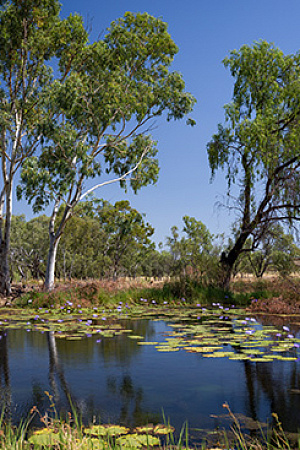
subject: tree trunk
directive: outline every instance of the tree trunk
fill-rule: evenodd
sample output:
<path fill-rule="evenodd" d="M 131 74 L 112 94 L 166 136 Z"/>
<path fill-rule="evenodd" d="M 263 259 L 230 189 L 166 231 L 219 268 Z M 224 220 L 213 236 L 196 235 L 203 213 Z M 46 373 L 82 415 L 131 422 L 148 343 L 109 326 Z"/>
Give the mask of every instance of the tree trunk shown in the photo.
<path fill-rule="evenodd" d="M 2 223 L 0 223 L 1 230 L 0 235 L 0 293 L 6 296 L 12 295 L 11 294 L 10 269 L 9 264 L 10 241 L 11 227 L 12 203 L 12 187 L 11 185 L 7 188 L 6 197 L 6 212 L 4 230 L 4 234 L 2 234 Z M 1 222 L 3 222 L 3 216 L 1 213 Z"/>
<path fill-rule="evenodd" d="M 55 267 L 57 250 L 60 237 L 56 239 L 54 237 L 50 235 L 50 240 L 48 256 L 46 272 L 45 278 L 44 289 L 46 291 L 51 291 L 54 289 L 55 273 Z"/>
<path fill-rule="evenodd" d="M 220 283 L 221 287 L 225 290 L 229 290 L 231 277 L 233 272 L 234 266 L 239 257 L 243 250 L 244 245 L 247 239 L 250 234 L 249 230 L 245 231 L 242 231 L 231 250 L 228 253 L 222 252 L 220 261 L 221 269 Z"/>

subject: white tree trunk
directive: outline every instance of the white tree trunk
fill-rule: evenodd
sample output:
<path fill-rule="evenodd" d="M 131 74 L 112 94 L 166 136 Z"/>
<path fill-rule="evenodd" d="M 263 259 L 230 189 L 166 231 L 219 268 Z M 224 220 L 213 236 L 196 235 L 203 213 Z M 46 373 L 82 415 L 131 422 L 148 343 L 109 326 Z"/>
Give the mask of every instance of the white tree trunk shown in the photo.
<path fill-rule="evenodd" d="M 52 236 L 50 236 L 50 241 L 49 248 L 47 265 L 45 279 L 45 283 L 44 287 L 46 291 L 52 291 L 54 287 L 55 275 L 55 267 L 57 250 L 60 237 L 56 239 Z"/>
<path fill-rule="evenodd" d="M 4 235 L 1 229 L 0 254 L 0 293 L 9 296 L 11 293 L 10 272 L 9 263 L 10 241 L 11 226 L 12 208 L 12 183 L 10 183 L 6 191 L 6 210 L 4 230 Z M 1 223 L 3 219 L 3 215 L 1 213 Z M 2 229 L 2 222 L 1 227 Z"/>

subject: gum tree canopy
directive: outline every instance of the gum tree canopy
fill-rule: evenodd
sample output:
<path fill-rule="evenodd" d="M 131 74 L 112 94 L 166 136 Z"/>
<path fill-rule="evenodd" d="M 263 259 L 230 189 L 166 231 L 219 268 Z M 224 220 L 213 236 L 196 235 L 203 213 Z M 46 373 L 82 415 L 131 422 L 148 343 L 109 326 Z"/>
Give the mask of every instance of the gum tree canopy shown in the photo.
<path fill-rule="evenodd" d="M 128 13 L 124 17 L 112 23 L 105 38 L 91 44 L 86 41 L 70 55 L 60 54 L 58 67 L 60 75 L 45 93 L 45 118 L 40 130 L 42 137 L 42 147 L 39 154 L 26 159 L 21 175 L 22 181 L 18 191 L 19 196 L 24 195 L 33 206 L 34 211 L 38 212 L 50 203 L 54 205 L 49 226 L 50 245 L 45 283 L 45 289 L 53 289 L 55 261 L 58 244 L 67 222 L 73 214 L 75 206 L 88 194 L 106 184 L 118 181 L 123 189 L 128 185 L 136 192 L 143 186 L 157 181 L 158 166 L 156 144 L 148 133 L 151 121 L 166 112 L 167 120 L 182 118 L 191 111 L 195 100 L 192 95 L 184 91 L 184 82 L 180 73 L 168 71 L 178 49 L 167 32 L 167 24 L 145 13 Z M 86 187 L 86 180 L 104 175 L 104 179 Z M 57 212 L 62 204 L 64 212 L 61 219 L 57 220 Z M 187 123 L 194 124 L 190 118 Z"/>
<path fill-rule="evenodd" d="M 61 63 L 61 72 L 56 82 L 60 83 L 66 81 L 70 74 L 70 66 L 75 54 L 86 40 L 86 33 L 78 16 L 70 16 L 64 20 L 59 19 L 59 3 L 55 0 L 10 0 L 0 2 L 0 163 L 1 167 L 0 176 L 0 294 L 11 294 L 9 266 L 10 237 L 12 210 L 12 200 L 16 175 L 28 157 L 33 155 L 41 143 L 42 135 L 41 125 L 46 125 L 52 114 L 49 94 L 49 87 L 53 85 L 54 79 L 52 75 L 51 61 L 55 56 Z"/>
<path fill-rule="evenodd" d="M 208 145 L 209 161 L 213 177 L 218 169 L 225 170 L 228 183 L 228 196 L 233 202 L 230 207 L 236 210 L 238 218 L 238 228 L 235 224 L 235 238 L 227 252 L 223 253 L 221 258 L 222 276 L 222 286 L 228 287 L 233 267 L 240 254 L 245 250 L 244 245 L 249 236 L 254 244 L 263 236 L 269 226 L 277 222 L 292 224 L 300 220 L 300 175 L 299 171 L 300 161 L 300 54 L 284 55 L 279 49 L 262 40 L 251 47 L 245 45 L 238 51 L 234 50 L 224 61 L 225 66 L 229 68 L 235 80 L 232 103 L 225 105 L 225 125 L 219 125 L 218 130 Z M 233 198 L 231 189 L 234 184 L 239 191 L 238 197 Z"/>

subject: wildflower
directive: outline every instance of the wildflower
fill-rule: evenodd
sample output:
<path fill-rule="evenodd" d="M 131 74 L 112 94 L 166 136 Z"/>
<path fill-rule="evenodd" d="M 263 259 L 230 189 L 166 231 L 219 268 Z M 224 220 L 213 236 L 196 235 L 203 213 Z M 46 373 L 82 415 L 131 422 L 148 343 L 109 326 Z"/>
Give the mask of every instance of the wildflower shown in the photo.
<path fill-rule="evenodd" d="M 101 339 L 99 339 L 95 341 L 97 342 L 95 343 L 100 343 L 101 341 Z"/>
<path fill-rule="evenodd" d="M 285 326 L 283 326 L 283 330 L 289 332 L 290 331 L 289 327 Z"/>
<path fill-rule="evenodd" d="M 291 339 L 295 338 L 294 337 L 292 334 L 288 334 L 288 336 L 287 337 Z"/>
<path fill-rule="evenodd" d="M 93 318 L 94 316 L 95 318 L 99 316 L 97 314 L 93 314 Z"/>

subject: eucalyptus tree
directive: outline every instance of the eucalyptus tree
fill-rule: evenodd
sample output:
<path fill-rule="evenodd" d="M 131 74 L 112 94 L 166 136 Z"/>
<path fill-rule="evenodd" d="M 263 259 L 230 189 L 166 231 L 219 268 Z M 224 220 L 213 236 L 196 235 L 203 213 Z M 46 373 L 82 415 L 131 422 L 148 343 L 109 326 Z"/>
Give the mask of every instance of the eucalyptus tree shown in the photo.
<path fill-rule="evenodd" d="M 185 258 L 187 263 L 191 266 L 194 276 L 201 279 L 203 281 L 204 274 L 208 272 L 213 254 L 213 236 L 202 222 L 195 219 L 194 217 L 184 216 L 183 219 L 184 224 L 183 228 L 186 252 Z"/>
<path fill-rule="evenodd" d="M 54 85 L 50 90 L 49 101 L 56 114 L 43 129 L 44 145 L 40 155 L 26 160 L 22 173 L 22 184 L 18 195 L 24 194 L 35 211 L 39 211 L 50 203 L 54 204 L 49 227 L 50 244 L 45 288 L 52 290 L 54 283 L 54 273 L 57 248 L 67 222 L 74 213 L 75 206 L 94 190 L 109 183 L 119 182 L 123 189 L 129 185 L 136 193 L 142 186 L 156 182 L 158 175 L 157 146 L 149 134 L 149 126 L 155 118 L 165 113 L 167 120 L 182 118 L 191 111 L 195 100 L 192 95 L 186 92 L 183 77 L 179 73 L 168 70 L 178 49 L 167 31 L 167 24 L 145 13 L 129 13 L 112 23 L 105 38 L 91 44 L 85 43 L 74 55 L 74 59 L 60 58 L 59 69 L 62 74 L 69 68 L 70 75 Z M 103 178 L 90 187 L 85 186 L 86 180 L 102 176 Z M 61 204 L 64 209 L 63 217 L 57 222 L 57 214 Z M 188 119 L 189 124 L 194 125 L 193 119 Z"/>
<path fill-rule="evenodd" d="M 60 64 L 61 69 L 60 76 L 61 81 L 67 79 L 71 62 L 77 52 L 77 48 L 85 41 L 86 35 L 81 19 L 75 15 L 63 20 L 59 18 L 60 7 L 57 0 L 9 0 L 0 2 L 0 145 L 0 161 L 1 165 L 0 178 L 0 294 L 10 294 L 11 289 L 10 284 L 9 261 L 12 207 L 12 201 L 16 176 L 26 160 L 34 154 L 41 143 L 42 134 L 41 129 L 48 124 L 53 112 L 49 106 L 49 87 L 53 85 L 51 62 L 54 57 Z"/>
<path fill-rule="evenodd" d="M 12 270 L 12 277 L 17 271 L 20 275 L 22 280 L 26 280 L 28 275 L 30 274 L 32 278 L 37 280 L 45 276 L 47 253 L 47 243 L 48 225 L 49 219 L 44 215 L 34 218 L 27 222 L 26 222 L 24 214 L 19 216 L 12 216 L 11 229 L 11 246 L 10 263 Z"/>
<path fill-rule="evenodd" d="M 225 125 L 219 124 L 217 132 L 207 146 L 210 166 L 213 178 L 218 168 L 225 171 L 228 184 L 229 206 L 237 212 L 236 227 L 237 231 L 231 247 L 221 255 L 222 276 L 221 283 L 227 289 L 233 268 L 243 249 L 247 240 L 250 236 L 254 244 L 259 241 L 269 227 L 276 222 L 287 222 L 291 225 L 300 220 L 300 77 L 300 54 L 285 55 L 277 48 L 262 40 L 252 46 L 243 45 L 238 51 L 234 49 L 224 61 L 224 65 L 228 67 L 235 80 L 232 103 L 225 105 Z M 238 192 L 237 198 L 233 196 L 235 192 L 233 186 Z"/>
<path fill-rule="evenodd" d="M 145 250 L 153 245 L 150 239 L 154 232 L 154 230 L 149 223 L 145 222 L 142 214 L 130 206 L 129 201 L 120 201 L 112 205 L 108 201 L 104 201 L 99 208 L 98 218 L 100 229 L 104 231 L 106 236 L 105 244 L 107 256 L 110 258 L 113 279 L 116 280 L 121 271 L 128 272 L 135 277 L 138 267 Z"/>
<path fill-rule="evenodd" d="M 202 222 L 197 220 L 193 217 L 187 216 L 183 216 L 183 222 L 184 224 L 182 230 L 184 234 L 183 237 L 180 233 L 179 230 L 175 225 L 171 229 L 172 235 L 167 238 L 167 244 L 173 257 L 173 268 L 174 274 L 185 277 L 189 274 L 194 278 L 200 278 L 203 282 L 203 277 L 205 273 L 208 273 L 214 256 L 213 236 Z"/>

